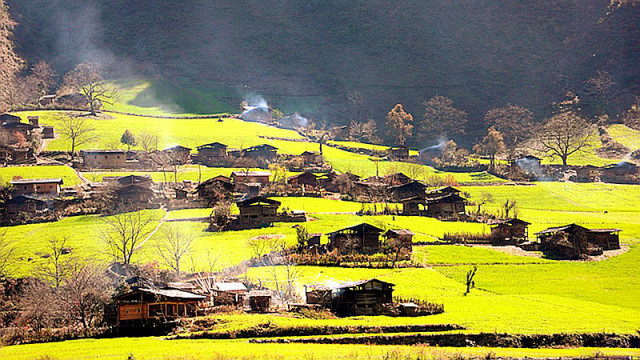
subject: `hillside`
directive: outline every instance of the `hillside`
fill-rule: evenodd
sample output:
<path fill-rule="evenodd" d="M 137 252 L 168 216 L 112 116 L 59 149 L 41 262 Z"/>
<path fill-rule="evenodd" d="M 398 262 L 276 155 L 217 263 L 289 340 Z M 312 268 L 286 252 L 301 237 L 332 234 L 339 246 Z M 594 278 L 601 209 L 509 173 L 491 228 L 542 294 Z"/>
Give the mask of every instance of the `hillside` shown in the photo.
<path fill-rule="evenodd" d="M 466 1 L 332 1 L 308 3 L 290 0 L 230 2 L 151 0 L 131 1 L 64 0 L 8 0 L 12 16 L 20 23 L 15 32 L 18 48 L 31 63 L 41 59 L 51 61 L 61 74 L 83 59 L 106 62 L 118 70 L 117 77 L 142 76 L 154 81 L 135 102 L 178 112 L 209 113 L 231 111 L 249 93 L 259 93 L 285 112 L 300 111 L 317 119 L 337 123 L 346 123 L 351 112 L 345 95 L 360 90 L 364 102 L 359 111 L 380 121 L 395 102 L 401 102 L 416 116 L 420 116 L 422 102 L 435 94 L 446 95 L 471 115 L 467 138 L 476 137 L 482 130 L 480 126 L 484 112 L 492 107 L 515 103 L 531 108 L 539 119 L 545 115 L 551 103 L 571 89 L 583 97 L 585 110 L 592 112 L 599 100 L 589 98 L 584 82 L 601 69 L 611 74 L 616 84 L 611 99 L 605 106 L 610 113 L 621 113 L 639 85 L 638 67 L 628 65 L 639 61 L 640 7 L 623 7 L 609 14 L 608 0 L 503 3 L 494 0 Z"/>

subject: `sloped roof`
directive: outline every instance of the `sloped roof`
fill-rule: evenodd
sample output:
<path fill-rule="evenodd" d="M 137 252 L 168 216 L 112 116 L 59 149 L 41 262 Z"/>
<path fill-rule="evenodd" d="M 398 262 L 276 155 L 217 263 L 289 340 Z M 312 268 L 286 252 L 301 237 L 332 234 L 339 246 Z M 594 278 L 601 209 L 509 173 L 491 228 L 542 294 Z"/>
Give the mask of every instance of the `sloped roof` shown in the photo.
<path fill-rule="evenodd" d="M 390 229 L 384 233 L 385 235 L 391 233 L 399 235 L 413 235 L 415 234 L 411 231 L 407 229 Z"/>
<path fill-rule="evenodd" d="M 347 230 L 362 228 L 369 228 L 379 232 L 383 232 L 384 230 L 373 225 L 366 223 L 361 223 L 356 225 L 337 230 L 326 234 L 329 235 L 341 232 Z"/>
<path fill-rule="evenodd" d="M 263 196 L 257 196 L 241 201 L 237 202 L 238 206 L 247 206 L 261 204 L 274 205 L 278 205 L 278 207 L 281 203 L 282 202 L 276 200 L 270 199 Z"/>
<path fill-rule="evenodd" d="M 343 289 L 355 287 L 363 285 L 370 282 L 378 282 L 389 286 L 394 288 L 395 284 L 379 280 L 374 278 L 374 279 L 363 280 L 343 283 L 335 287 L 335 289 Z"/>
<path fill-rule="evenodd" d="M 119 149 L 111 150 L 104 150 L 99 149 L 95 150 L 80 150 L 81 154 L 124 154 L 127 152 L 124 150 L 117 150 Z"/>
<path fill-rule="evenodd" d="M 506 225 L 521 224 L 530 225 L 531 223 L 525 221 L 520 219 L 514 218 L 513 219 L 509 219 L 496 221 L 489 223 L 489 225 Z"/>
<path fill-rule="evenodd" d="M 272 176 L 271 172 L 267 171 L 247 171 L 249 172 L 243 171 L 234 171 L 233 173 L 232 171 L 232 176 L 240 177 L 257 176 Z"/>
<path fill-rule="evenodd" d="M 61 178 L 53 178 L 51 179 L 17 179 L 11 180 L 11 184 L 17 185 L 18 184 L 47 184 L 52 183 L 63 184 L 63 179 Z"/>
<path fill-rule="evenodd" d="M 160 289 L 144 288 L 140 288 L 135 291 L 118 296 L 118 298 L 122 298 L 131 295 L 132 293 L 139 292 L 151 294 L 159 296 L 163 296 L 168 298 L 190 300 L 202 300 L 206 298 L 206 296 L 192 293 L 181 290 L 175 289 Z"/>
<path fill-rule="evenodd" d="M 179 145 L 177 145 L 172 147 L 164 149 L 163 151 L 190 151 L 193 149 Z"/>
<path fill-rule="evenodd" d="M 211 142 L 213 143 L 204 144 L 197 147 L 198 150 L 202 149 L 211 148 L 223 147 L 225 148 L 228 146 L 219 142 Z"/>
<path fill-rule="evenodd" d="M 227 283 L 214 283 L 214 286 L 216 290 L 221 291 L 247 291 L 247 290 L 246 286 L 242 283 L 238 282 L 231 282 Z"/>

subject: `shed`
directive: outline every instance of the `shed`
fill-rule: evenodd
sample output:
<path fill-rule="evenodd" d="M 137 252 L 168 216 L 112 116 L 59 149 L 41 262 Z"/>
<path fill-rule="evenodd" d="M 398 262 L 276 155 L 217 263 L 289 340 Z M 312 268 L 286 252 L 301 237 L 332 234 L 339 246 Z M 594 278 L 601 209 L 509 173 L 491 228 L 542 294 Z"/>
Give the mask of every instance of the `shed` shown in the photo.
<path fill-rule="evenodd" d="M 413 238 L 414 234 L 413 232 L 407 229 L 391 229 L 382 234 L 383 237 L 385 237 L 387 242 L 397 240 L 402 248 L 407 249 L 409 253 L 412 251 Z"/>
<path fill-rule="evenodd" d="M 380 235 L 384 230 L 375 226 L 365 223 L 360 224 L 335 231 L 327 234 L 329 238 L 331 248 L 334 248 L 341 252 L 347 252 L 354 251 L 370 253 L 374 252 L 380 249 Z"/>
<path fill-rule="evenodd" d="M 640 174 L 639 167 L 635 164 L 627 161 L 623 161 L 616 164 L 612 164 L 601 168 L 601 180 L 604 182 L 614 183 L 631 184 L 640 183 Z"/>
<path fill-rule="evenodd" d="M 395 147 L 390 147 L 387 151 L 388 154 L 391 159 L 396 160 L 405 160 L 409 159 L 409 157 L 410 151 L 408 147 L 404 146 L 399 146 Z"/>
<path fill-rule="evenodd" d="M 323 307 L 330 308 L 332 304 L 332 288 L 322 285 L 315 284 L 313 285 L 305 285 L 305 299 L 307 304 L 314 304 L 319 305 Z"/>
<path fill-rule="evenodd" d="M 324 161 L 323 160 L 323 156 L 320 152 L 316 151 L 306 151 L 301 154 L 302 158 L 305 166 L 312 165 L 322 165 Z"/>
<path fill-rule="evenodd" d="M 503 220 L 489 224 L 491 228 L 491 236 L 494 240 L 501 241 L 505 241 L 509 240 L 514 241 L 527 241 L 528 237 L 528 227 L 531 223 L 515 218 L 511 219 Z"/>
<path fill-rule="evenodd" d="M 297 186 L 301 186 L 303 185 L 308 186 L 315 187 L 318 185 L 317 176 L 309 172 L 303 172 L 303 173 L 287 178 L 287 180 L 288 184 Z"/>
<path fill-rule="evenodd" d="M 19 195 L 5 202 L 8 218 L 12 220 L 17 220 L 21 213 L 27 214 L 30 216 L 40 215 L 45 213 L 51 209 L 50 203 L 37 197 L 29 195 Z"/>
<path fill-rule="evenodd" d="M 277 216 L 277 210 L 282 202 L 261 196 L 257 196 L 249 199 L 237 202 L 240 214 L 240 218 L 245 220 L 265 218 L 266 217 L 273 217 Z"/>
<path fill-rule="evenodd" d="M 42 129 L 42 138 L 45 139 L 52 139 L 55 137 L 54 126 L 44 126 Z"/>
<path fill-rule="evenodd" d="M 196 188 L 198 195 L 199 199 L 206 201 L 210 205 L 214 204 L 222 198 L 228 196 L 233 191 L 234 187 L 232 183 L 230 178 L 223 176 L 217 176 L 201 182 Z"/>
<path fill-rule="evenodd" d="M 270 180 L 271 172 L 267 171 L 235 171 L 230 174 L 234 184 L 245 183 L 259 183 L 264 186 L 269 184 Z"/>
<path fill-rule="evenodd" d="M 355 315 L 375 315 L 380 305 L 392 303 L 393 296 L 394 284 L 375 279 L 365 280 L 344 283 L 336 287 L 333 294 L 333 307 L 335 312 L 340 315 L 352 316 Z"/>
<path fill-rule="evenodd" d="M 253 290 L 248 293 L 249 305 L 250 309 L 255 312 L 266 312 L 270 311 L 271 299 L 271 295 L 272 295 L 270 291 L 262 290 Z"/>
<path fill-rule="evenodd" d="M 448 219 L 462 217 L 460 216 L 465 216 L 466 212 L 465 207 L 466 203 L 466 199 L 454 192 L 448 193 L 428 193 L 426 200 L 427 209 L 426 210 L 426 216 Z"/>
<path fill-rule="evenodd" d="M 260 145 L 254 146 L 247 148 L 242 151 L 242 156 L 244 157 L 251 158 L 257 160 L 261 160 L 274 161 L 277 157 L 277 147 L 267 144 L 262 144 Z"/>
<path fill-rule="evenodd" d="M 116 297 L 118 309 L 118 321 L 125 321 L 159 319 L 167 319 L 181 317 L 192 317 L 197 315 L 197 303 L 205 299 L 205 296 L 193 293 L 175 289 L 163 289 L 140 288 Z"/>
<path fill-rule="evenodd" d="M 553 252 L 562 257 L 569 258 L 576 258 L 582 255 L 595 255 L 601 252 L 601 250 L 614 250 L 620 248 L 619 239 L 619 235 L 620 229 L 589 229 L 576 224 L 570 224 L 564 226 L 548 228 L 536 233 L 536 235 L 540 243 L 540 250 Z"/>
<path fill-rule="evenodd" d="M 171 161 L 175 164 L 186 164 L 190 160 L 191 156 L 191 148 L 186 147 L 179 145 L 165 149 L 161 151 L 166 154 L 167 154 L 171 157 Z"/>

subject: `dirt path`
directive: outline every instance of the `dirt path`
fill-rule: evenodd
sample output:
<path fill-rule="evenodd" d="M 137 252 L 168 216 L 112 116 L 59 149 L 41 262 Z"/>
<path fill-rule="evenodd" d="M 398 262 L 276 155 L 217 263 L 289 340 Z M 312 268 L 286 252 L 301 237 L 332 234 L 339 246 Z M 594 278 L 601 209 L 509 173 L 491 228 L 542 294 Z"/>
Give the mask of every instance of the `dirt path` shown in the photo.
<path fill-rule="evenodd" d="M 165 212 L 165 214 L 158 224 L 150 234 L 134 249 L 137 250 L 143 246 L 159 229 L 164 222 L 166 222 L 169 215 L 169 213 L 164 207 L 162 208 Z"/>

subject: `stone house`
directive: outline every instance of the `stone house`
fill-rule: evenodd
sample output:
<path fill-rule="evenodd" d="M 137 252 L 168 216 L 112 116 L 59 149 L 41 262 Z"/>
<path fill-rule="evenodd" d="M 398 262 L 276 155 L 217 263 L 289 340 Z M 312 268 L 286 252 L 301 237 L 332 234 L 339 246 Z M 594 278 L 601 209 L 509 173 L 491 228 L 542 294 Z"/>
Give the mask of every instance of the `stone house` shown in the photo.
<path fill-rule="evenodd" d="M 34 194 L 52 197 L 58 196 L 60 192 L 63 183 L 63 179 L 59 178 L 53 179 L 14 179 L 10 182 L 13 187 L 13 193 L 16 195 L 32 195 Z"/>
<path fill-rule="evenodd" d="M 119 169 L 127 167 L 127 158 L 125 150 L 81 150 L 81 154 L 83 159 L 83 165 L 85 169 Z"/>

